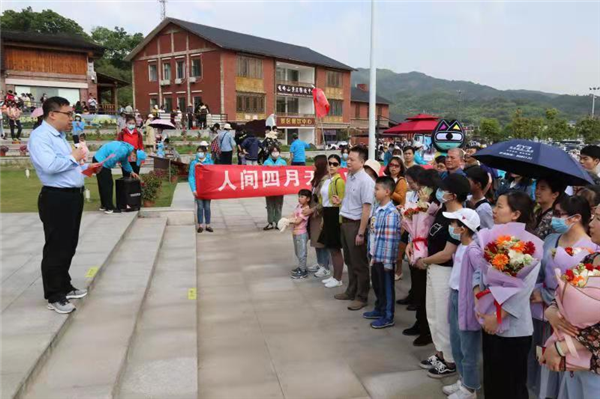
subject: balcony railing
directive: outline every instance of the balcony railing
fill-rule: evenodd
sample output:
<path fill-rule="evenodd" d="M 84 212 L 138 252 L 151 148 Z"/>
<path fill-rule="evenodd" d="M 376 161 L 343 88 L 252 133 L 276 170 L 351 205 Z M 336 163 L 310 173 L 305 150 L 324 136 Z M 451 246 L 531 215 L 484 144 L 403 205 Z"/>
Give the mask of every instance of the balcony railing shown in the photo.
<path fill-rule="evenodd" d="M 368 129 L 369 127 L 369 119 L 367 118 L 352 118 L 351 121 L 351 126 L 355 128 L 362 129 Z M 379 128 L 388 128 L 389 126 L 389 119 L 381 117 L 377 118 L 376 126 Z"/>
<path fill-rule="evenodd" d="M 286 113 L 282 112 L 278 112 L 277 111 L 276 116 L 281 117 L 286 117 L 305 118 L 314 118 L 316 114 L 312 113 L 305 114 L 301 113 L 289 112 Z"/>

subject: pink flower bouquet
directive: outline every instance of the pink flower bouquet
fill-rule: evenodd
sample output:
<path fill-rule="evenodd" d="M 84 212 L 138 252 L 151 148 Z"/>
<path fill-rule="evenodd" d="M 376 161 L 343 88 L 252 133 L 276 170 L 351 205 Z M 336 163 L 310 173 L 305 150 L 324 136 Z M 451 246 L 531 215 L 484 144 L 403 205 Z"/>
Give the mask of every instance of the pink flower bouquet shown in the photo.
<path fill-rule="evenodd" d="M 518 292 L 524 288 L 524 280 L 541 260 L 543 253 L 543 242 L 538 238 L 525 230 L 525 225 L 521 223 L 510 223 L 496 226 L 491 229 L 484 229 L 477 234 L 484 252 L 484 256 L 487 263 L 482 272 L 486 284 L 489 288 L 477 294 L 476 312 L 483 314 L 491 314 L 495 312 L 498 318 L 498 332 L 506 331 L 509 327 L 509 319 L 501 319 L 501 309 L 503 304 Z M 483 319 L 479 319 L 479 323 L 483 325 Z"/>
<path fill-rule="evenodd" d="M 594 266 L 590 263 L 586 264 L 581 263 L 571 269 L 566 270 L 564 274 L 557 268 L 555 274 L 558 287 L 556 293 L 556 301 L 562 316 L 574 326 L 580 328 L 585 328 L 600 322 L 600 266 Z M 568 370 L 590 370 L 591 352 L 585 349 L 577 351 L 570 336 L 565 335 L 558 331 L 554 331 L 553 335 L 547 340 L 545 346 L 553 345 L 555 341 L 564 339 L 569 350 L 566 356 L 566 365 Z"/>
<path fill-rule="evenodd" d="M 410 234 L 413 247 L 413 251 L 409 259 L 409 264 L 414 264 L 417 259 L 428 256 L 427 241 L 429 230 L 435 218 L 435 214 L 439 207 L 436 203 L 429 204 L 420 201 L 416 203 L 406 203 L 402 210 L 402 220 L 401 224 L 402 228 Z"/>

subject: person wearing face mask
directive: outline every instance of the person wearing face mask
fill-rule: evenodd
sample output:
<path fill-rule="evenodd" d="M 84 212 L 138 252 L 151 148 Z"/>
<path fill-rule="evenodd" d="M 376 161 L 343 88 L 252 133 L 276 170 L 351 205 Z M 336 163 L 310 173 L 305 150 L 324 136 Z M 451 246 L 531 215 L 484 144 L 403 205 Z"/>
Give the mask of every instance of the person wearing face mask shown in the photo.
<path fill-rule="evenodd" d="M 208 150 L 208 143 L 203 140 L 197 148 L 195 157 L 190 164 L 189 169 L 188 182 L 191 190 L 194 196 L 197 208 L 197 219 L 198 223 L 197 232 L 201 233 L 205 230 L 212 233 L 215 230 L 210 226 L 211 218 L 211 200 L 198 198 L 196 181 L 195 176 L 196 166 L 197 164 L 206 165 L 213 165 L 214 163 Z"/>
<path fill-rule="evenodd" d="M 540 270 L 535 287 L 530 300 L 532 304 L 542 304 L 544 309 L 551 304 L 555 296 L 555 291 L 544 283 L 547 275 L 554 275 L 554 270 L 548 265 L 557 247 L 568 248 L 581 248 L 593 252 L 599 250 L 587 234 L 587 230 L 591 215 L 589 203 L 583 198 L 576 196 L 572 197 L 564 196 L 554 205 L 551 223 L 552 228 L 556 233 L 548 235 L 544 241 L 544 254 Z M 533 312 L 533 323 L 534 329 L 531 349 L 529 353 L 528 374 L 528 387 L 536 396 L 544 398 L 557 398 L 562 375 L 540 366 L 536 355 L 536 346 L 543 346 L 552 333 L 552 328 L 541 312 L 543 308 L 538 306 L 540 312 Z"/>
<path fill-rule="evenodd" d="M 270 196 L 266 197 L 267 216 L 268 224 L 262 229 L 266 231 L 274 229 L 278 229 L 277 223 L 281 218 L 284 196 L 280 195 L 276 196 Z M 280 157 L 280 148 L 277 146 L 272 146 L 269 151 L 269 156 L 263 164 L 265 166 L 286 166 L 287 164 L 286 160 Z"/>
<path fill-rule="evenodd" d="M 445 178 L 436 192 L 436 199 L 441 205 L 436 214 L 427 239 L 428 257 L 417 259 L 416 267 L 427 271 L 426 304 L 427 318 L 436 353 L 420 363 L 421 367 L 428 370 L 428 376 L 432 378 L 442 378 L 456 374 L 456 367 L 451 349 L 448 316 L 450 289 L 448 282 L 452 272 L 453 262 L 452 257 L 461 241 L 450 236 L 449 231 L 451 220 L 444 216 L 444 212 L 456 212 L 462 209 L 470 190 L 470 183 L 466 177 L 454 172 Z M 406 250 L 412 252 L 412 244 Z"/>
<path fill-rule="evenodd" d="M 347 167 L 347 160 L 349 155 L 349 151 L 348 147 L 342 147 L 341 152 L 341 163 L 340 167 L 345 168 Z"/>
<path fill-rule="evenodd" d="M 136 154 L 136 150 L 144 150 L 143 138 L 141 133 L 137 130 L 136 125 L 136 121 L 134 116 L 127 116 L 126 120 L 126 124 L 117 137 L 117 141 L 122 141 L 131 144 L 135 149 L 130 156 L 129 161 L 131 168 L 137 174 L 139 174 L 140 168 L 137 161 Z M 123 177 L 130 177 L 130 173 L 122 167 Z"/>

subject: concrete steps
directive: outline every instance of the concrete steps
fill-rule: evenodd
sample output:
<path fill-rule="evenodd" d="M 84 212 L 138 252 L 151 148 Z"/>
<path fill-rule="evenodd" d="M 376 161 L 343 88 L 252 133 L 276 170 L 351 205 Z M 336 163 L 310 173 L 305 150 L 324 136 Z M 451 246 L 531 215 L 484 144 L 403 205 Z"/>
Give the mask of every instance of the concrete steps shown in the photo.
<path fill-rule="evenodd" d="M 59 340 L 55 340 L 52 352 L 36 374 L 31 376 L 29 382 L 17 397 L 47 399 L 86 398 L 113 398 L 118 388 L 120 379 L 125 368 L 131 341 L 140 317 L 140 311 L 154 272 L 166 226 L 166 219 L 136 219 L 106 266 L 103 275 L 77 312 L 69 316 L 70 324 Z"/>
<path fill-rule="evenodd" d="M 179 226 L 170 224 L 166 229 L 164 239 L 147 296 L 143 305 L 124 373 L 116 397 L 120 399 L 172 399 L 197 398 L 198 392 L 197 367 L 198 363 L 197 340 L 196 262 L 196 234 L 193 225 Z"/>
<path fill-rule="evenodd" d="M 64 332 L 71 323 L 75 314 L 59 315 L 46 309 L 46 301 L 44 300 L 40 266 L 44 242 L 42 225 L 37 214 L 2 214 L 0 218 L 2 223 L 1 284 L 1 323 L 2 327 L 0 352 L 1 364 L 1 398 L 19 397 L 27 385 L 39 370 Z M 85 212 L 82 221 L 78 249 L 71 266 L 70 272 L 74 286 L 90 290 L 92 297 L 94 285 L 119 247 L 119 243 L 137 217 L 137 212 L 110 216 L 95 212 Z M 86 299 L 74 302 L 80 308 Z"/>

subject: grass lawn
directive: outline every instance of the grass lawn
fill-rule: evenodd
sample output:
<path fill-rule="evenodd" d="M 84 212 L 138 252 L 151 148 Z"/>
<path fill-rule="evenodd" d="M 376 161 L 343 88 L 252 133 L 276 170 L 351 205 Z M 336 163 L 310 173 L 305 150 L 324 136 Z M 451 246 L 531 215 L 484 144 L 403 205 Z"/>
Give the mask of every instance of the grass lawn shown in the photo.
<path fill-rule="evenodd" d="M 31 174 L 29 180 L 25 175 L 24 170 L 0 170 L 0 212 L 37 212 L 37 199 L 41 188 L 41 184 L 34 170 L 31 170 Z M 85 185 L 90 191 L 91 197 L 90 202 L 85 201 L 84 208 L 85 211 L 97 211 L 100 206 L 99 194 L 96 177 L 85 178 Z M 172 200 L 176 185 L 168 182 L 164 181 L 158 198 L 155 204 L 156 207 L 167 207 L 171 205 Z M 121 176 L 113 176 L 114 179 Z"/>

